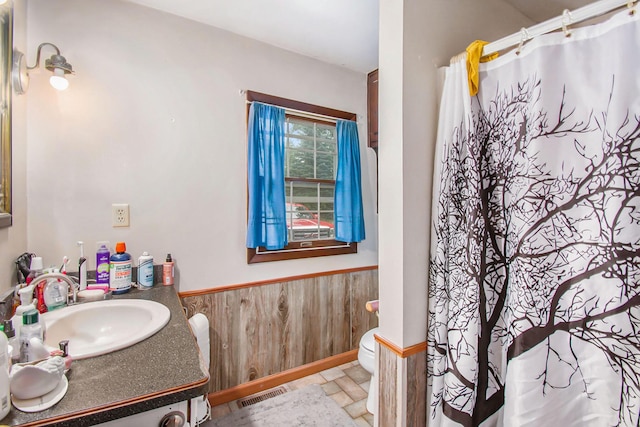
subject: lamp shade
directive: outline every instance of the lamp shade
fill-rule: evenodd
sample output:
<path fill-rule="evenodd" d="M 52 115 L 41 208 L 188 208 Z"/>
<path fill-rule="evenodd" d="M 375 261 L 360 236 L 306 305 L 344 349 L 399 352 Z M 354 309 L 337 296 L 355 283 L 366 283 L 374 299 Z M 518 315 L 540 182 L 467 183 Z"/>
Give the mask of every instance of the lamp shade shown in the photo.
<path fill-rule="evenodd" d="M 69 84 L 68 80 L 64 77 L 64 70 L 57 68 L 53 71 L 53 75 L 50 78 L 50 83 L 55 89 L 60 90 L 64 90 L 68 88 Z"/>

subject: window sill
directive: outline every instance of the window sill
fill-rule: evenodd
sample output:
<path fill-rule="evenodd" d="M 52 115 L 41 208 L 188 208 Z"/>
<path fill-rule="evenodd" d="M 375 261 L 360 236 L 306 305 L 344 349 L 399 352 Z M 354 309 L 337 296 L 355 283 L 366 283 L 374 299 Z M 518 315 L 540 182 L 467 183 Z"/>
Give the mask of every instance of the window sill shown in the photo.
<path fill-rule="evenodd" d="M 247 264 L 295 259 L 357 253 L 357 243 L 347 243 L 334 240 L 321 240 L 319 241 L 297 242 L 291 243 L 281 250 L 268 250 L 262 247 L 247 249 Z"/>

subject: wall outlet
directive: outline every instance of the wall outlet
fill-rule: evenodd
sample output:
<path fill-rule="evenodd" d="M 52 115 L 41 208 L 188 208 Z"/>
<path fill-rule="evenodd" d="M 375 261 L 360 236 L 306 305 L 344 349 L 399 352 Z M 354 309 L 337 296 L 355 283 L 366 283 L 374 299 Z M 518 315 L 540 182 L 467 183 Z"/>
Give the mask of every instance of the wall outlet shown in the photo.
<path fill-rule="evenodd" d="M 112 227 L 129 227 L 129 204 L 112 204 Z"/>

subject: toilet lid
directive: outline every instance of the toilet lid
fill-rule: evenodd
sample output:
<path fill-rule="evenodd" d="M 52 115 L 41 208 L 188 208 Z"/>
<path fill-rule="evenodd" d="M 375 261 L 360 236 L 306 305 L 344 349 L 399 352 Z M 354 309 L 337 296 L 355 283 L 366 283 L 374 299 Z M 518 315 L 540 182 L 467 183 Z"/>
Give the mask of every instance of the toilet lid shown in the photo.
<path fill-rule="evenodd" d="M 361 346 L 368 350 L 373 352 L 375 348 L 375 340 L 374 336 L 378 331 L 379 327 L 376 327 L 366 332 L 362 337 L 360 341 L 360 346 Z"/>

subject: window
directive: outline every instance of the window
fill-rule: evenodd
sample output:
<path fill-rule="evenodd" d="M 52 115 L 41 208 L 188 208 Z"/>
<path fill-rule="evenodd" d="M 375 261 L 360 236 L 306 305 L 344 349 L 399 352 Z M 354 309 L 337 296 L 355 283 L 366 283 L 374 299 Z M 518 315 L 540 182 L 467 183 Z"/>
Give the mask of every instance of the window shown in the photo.
<path fill-rule="evenodd" d="M 285 189 L 288 238 L 289 242 L 294 242 L 324 239 L 334 238 L 334 200 L 335 178 L 337 167 L 337 144 L 335 134 L 335 125 L 318 123 L 299 118 L 288 116 L 286 120 L 285 149 Z"/>
<path fill-rule="evenodd" d="M 334 223 L 334 196 L 338 157 L 335 119 L 355 120 L 355 114 L 330 109 L 253 92 L 247 92 L 248 101 L 257 101 L 285 108 L 286 123 L 285 136 L 285 203 L 288 240 L 289 244 L 285 248 L 278 250 L 268 250 L 262 247 L 247 249 L 249 263 L 352 253 L 357 253 L 357 243 L 343 243 L 335 240 Z"/>

